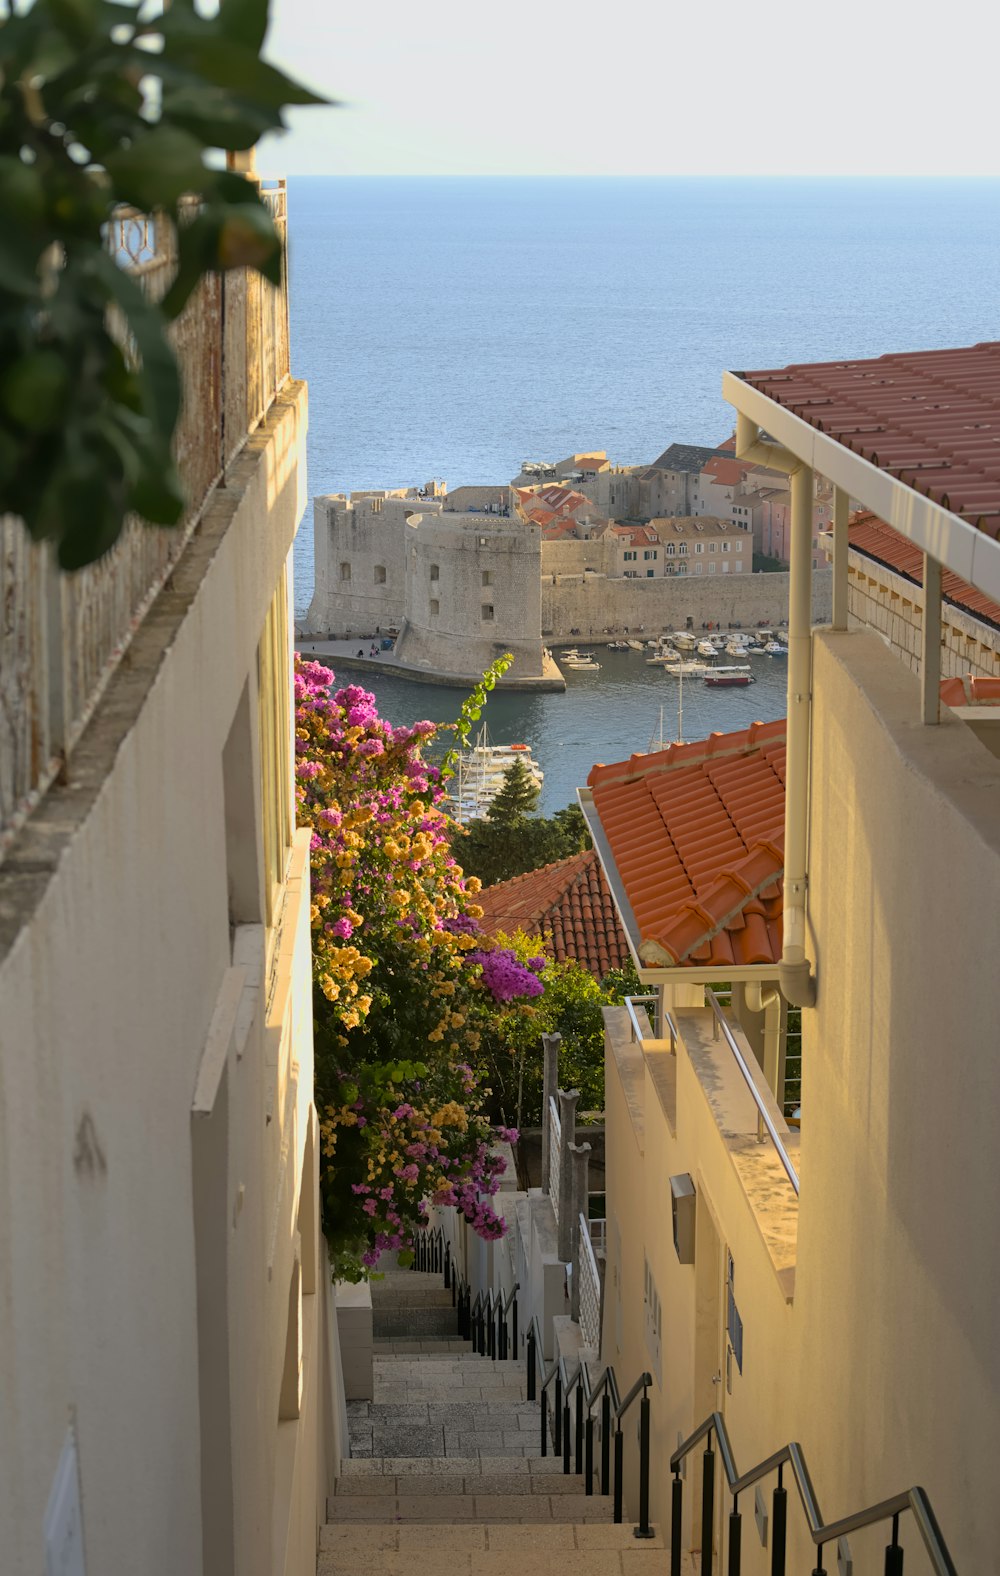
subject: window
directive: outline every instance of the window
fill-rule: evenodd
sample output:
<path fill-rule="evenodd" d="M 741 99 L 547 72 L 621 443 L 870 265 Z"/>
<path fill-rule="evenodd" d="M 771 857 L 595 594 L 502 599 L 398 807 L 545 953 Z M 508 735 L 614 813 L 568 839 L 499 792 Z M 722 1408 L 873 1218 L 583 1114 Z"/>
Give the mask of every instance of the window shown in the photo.
<path fill-rule="evenodd" d="M 702 554 L 703 550 L 703 544 L 699 542 L 695 544 L 695 550 L 696 554 Z"/>
<path fill-rule="evenodd" d="M 709 553 L 716 553 L 717 543 L 713 541 L 709 543 Z"/>
<path fill-rule="evenodd" d="M 716 563 L 714 560 L 709 563 L 709 573 L 716 573 Z"/>
<path fill-rule="evenodd" d="M 494 604 L 483 604 L 481 608 L 481 619 L 484 621 L 493 621 L 495 617 Z"/>
<path fill-rule="evenodd" d="M 437 598 L 430 599 L 429 607 L 431 616 L 438 616 L 440 612 L 440 603 Z"/>
<path fill-rule="evenodd" d="M 695 565 L 694 570 L 695 574 L 701 575 L 703 566 L 699 563 L 700 564 Z"/>
<path fill-rule="evenodd" d="M 686 543 L 682 542 L 679 546 L 678 550 L 680 555 L 686 555 L 688 550 Z"/>
<path fill-rule="evenodd" d="M 657 559 L 657 552 L 654 548 L 653 550 L 644 550 L 643 556 L 645 561 Z"/>
<path fill-rule="evenodd" d="M 722 573 L 729 573 L 730 566 L 728 562 L 724 561 L 722 564 Z"/>
<path fill-rule="evenodd" d="M 386 569 L 384 565 L 374 565 L 374 583 L 377 585 L 386 584 Z"/>
<path fill-rule="evenodd" d="M 478 539 L 478 543 L 480 547 L 487 547 L 487 538 L 484 536 L 480 536 Z"/>
<path fill-rule="evenodd" d="M 668 543 L 665 548 L 665 552 L 667 556 L 674 556 L 675 548 L 673 543 Z"/>
<path fill-rule="evenodd" d="M 347 561 L 341 561 L 339 568 L 340 578 L 341 582 L 350 582 L 351 578 L 351 564 Z"/>
<path fill-rule="evenodd" d="M 634 561 L 637 557 L 637 551 L 624 551 L 623 557 L 624 561 Z"/>
<path fill-rule="evenodd" d="M 737 562 L 735 565 L 735 572 L 742 572 L 744 566 L 742 562 Z"/>
<path fill-rule="evenodd" d="M 729 541 L 724 541 L 721 545 L 723 553 L 729 553 L 731 545 Z"/>
<path fill-rule="evenodd" d="M 646 577 L 650 578 L 655 576 L 655 569 L 650 568 L 646 570 Z"/>
<path fill-rule="evenodd" d="M 493 579 L 492 572 L 488 570 L 483 570 L 481 577 L 481 583 L 483 587 L 489 587 L 493 585 Z"/>
<path fill-rule="evenodd" d="M 438 581 L 440 576 L 439 573 L 439 565 L 431 563 L 429 572 L 430 580 L 434 582 Z"/>

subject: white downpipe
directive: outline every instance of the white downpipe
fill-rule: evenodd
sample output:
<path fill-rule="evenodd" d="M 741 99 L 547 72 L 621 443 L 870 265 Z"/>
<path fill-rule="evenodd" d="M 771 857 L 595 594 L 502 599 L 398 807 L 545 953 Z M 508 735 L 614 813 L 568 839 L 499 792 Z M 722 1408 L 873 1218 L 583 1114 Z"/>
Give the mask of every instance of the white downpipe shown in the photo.
<path fill-rule="evenodd" d="M 790 472 L 791 534 L 788 640 L 788 698 L 787 702 L 785 834 L 784 843 L 783 954 L 778 966 L 781 989 L 788 1003 L 798 1006 L 814 1006 L 816 987 L 805 949 L 806 931 L 808 784 L 811 718 L 811 571 L 814 485 L 812 469 L 780 446 L 760 441 L 756 422 L 737 414 L 736 457 Z"/>

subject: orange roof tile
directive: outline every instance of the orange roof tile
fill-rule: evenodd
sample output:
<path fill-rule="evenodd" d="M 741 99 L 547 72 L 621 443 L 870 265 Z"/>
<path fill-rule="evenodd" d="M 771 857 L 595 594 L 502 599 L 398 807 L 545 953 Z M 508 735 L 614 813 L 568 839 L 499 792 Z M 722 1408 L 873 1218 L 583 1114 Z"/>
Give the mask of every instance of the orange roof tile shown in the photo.
<path fill-rule="evenodd" d="M 485 934 L 510 933 L 519 928 L 546 937 L 557 962 L 573 957 L 599 978 L 625 965 L 629 956 L 627 941 L 606 879 L 595 852 L 588 850 L 487 888 L 477 898 L 485 913 L 481 923 Z"/>
<path fill-rule="evenodd" d="M 784 804 L 785 724 L 782 720 L 687 744 L 674 744 L 659 753 L 634 755 L 624 763 L 594 766 L 588 779 L 594 805 L 636 922 L 639 955 L 645 963 L 664 966 L 701 964 L 712 966 L 775 964 L 781 953 Z"/>
<path fill-rule="evenodd" d="M 888 354 L 868 360 L 792 365 L 778 369 L 737 373 L 740 378 L 823 433 L 995 538 L 1000 537 L 1000 449 L 997 444 L 997 411 L 1000 400 L 1000 342 L 987 342 L 968 347 L 925 352 Z"/>
<path fill-rule="evenodd" d="M 923 583 L 923 552 L 888 524 L 870 512 L 858 510 L 849 523 L 849 547 L 883 564 L 919 586 Z M 942 593 L 945 600 L 1000 629 L 1000 605 L 947 569 L 942 569 Z"/>
<path fill-rule="evenodd" d="M 940 699 L 950 707 L 989 706 L 1000 706 L 1000 678 L 969 674 L 965 676 L 947 678 L 940 682 Z"/>

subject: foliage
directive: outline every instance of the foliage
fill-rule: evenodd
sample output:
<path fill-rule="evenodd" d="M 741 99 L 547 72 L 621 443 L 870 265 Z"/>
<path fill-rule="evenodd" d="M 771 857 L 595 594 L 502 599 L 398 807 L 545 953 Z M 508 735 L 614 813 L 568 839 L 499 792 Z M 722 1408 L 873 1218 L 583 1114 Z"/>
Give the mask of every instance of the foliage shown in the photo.
<path fill-rule="evenodd" d="M 405 1247 L 425 1217 L 425 1200 L 458 1206 L 480 1236 L 499 1237 L 504 1228 L 489 1203 L 504 1163 L 492 1155 L 490 1125 L 472 1065 L 479 1050 L 481 1031 L 513 983 L 502 967 L 486 966 L 479 954 L 477 880 L 466 879 L 450 853 L 439 771 L 424 762 L 422 752 L 437 732 L 429 721 L 395 729 L 378 716 L 372 696 L 355 685 L 333 692 L 333 674 L 316 662 L 296 664 L 296 768 L 299 823 L 312 827 L 313 953 L 316 1012 L 316 1102 L 322 1137 L 321 1183 L 325 1228 L 337 1275 L 357 1279 L 373 1266 L 383 1248 Z M 529 988 L 521 976 L 512 985 Z"/>
<path fill-rule="evenodd" d="M 456 773 L 461 750 L 468 745 L 473 723 L 479 721 L 489 693 L 512 665 L 514 655 L 508 652 L 501 655 L 487 668 L 481 679 L 463 703 L 453 729 L 457 743 L 446 753 L 441 766 L 441 779 L 448 779 Z"/>
<path fill-rule="evenodd" d="M 264 132 L 283 126 L 283 107 L 322 102 L 260 59 L 270 0 L 223 0 L 215 16 L 200 16 L 192 0 L 175 0 L 167 10 L 149 0 L 37 0 L 0 26 L 0 488 L 0 511 L 20 515 L 33 538 L 54 540 L 62 568 L 76 569 L 102 555 L 116 541 L 129 510 L 158 525 L 176 524 L 185 502 L 170 450 L 181 401 L 180 375 L 166 332 L 206 272 L 247 266 L 280 283 L 282 261 L 279 237 L 254 184 L 235 172 L 205 164 L 205 149 L 249 149 Z M 151 300 L 108 250 L 107 225 L 122 203 L 165 217 L 178 233 L 178 274 L 161 303 Z M 196 210 L 184 205 L 189 193 L 201 198 Z"/>
<path fill-rule="evenodd" d="M 544 941 L 521 930 L 510 936 L 499 934 L 491 941 L 498 954 L 513 957 L 535 972 L 545 993 L 537 1004 L 524 994 L 480 1024 L 481 1042 L 477 1065 L 493 1091 L 490 1109 L 495 1119 L 519 1126 L 540 1124 L 543 1087 L 542 1033 L 560 1032 L 560 1084 L 581 1090 L 580 1111 L 604 1110 L 604 1058 L 603 1007 L 620 1002 L 626 994 L 634 994 L 638 983 L 633 970 L 619 970 L 599 983 L 583 965 L 574 960 L 555 962 L 545 954 Z"/>
<path fill-rule="evenodd" d="M 578 806 L 566 806 L 549 819 L 532 814 L 540 791 L 522 763 L 517 761 L 505 772 L 503 786 L 491 804 L 487 818 L 474 820 L 454 831 L 454 846 L 465 870 L 479 878 L 483 885 L 491 885 L 591 847 L 591 841 L 582 812 Z"/>

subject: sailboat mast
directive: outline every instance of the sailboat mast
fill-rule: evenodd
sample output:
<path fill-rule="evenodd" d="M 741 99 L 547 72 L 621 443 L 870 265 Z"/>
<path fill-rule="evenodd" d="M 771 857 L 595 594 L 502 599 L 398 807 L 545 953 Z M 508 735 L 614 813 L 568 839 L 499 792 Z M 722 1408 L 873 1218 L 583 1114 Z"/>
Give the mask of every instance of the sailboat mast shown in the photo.
<path fill-rule="evenodd" d="M 683 743 L 683 670 L 678 675 L 679 684 L 678 695 L 678 743 Z"/>

